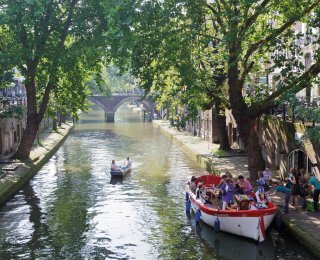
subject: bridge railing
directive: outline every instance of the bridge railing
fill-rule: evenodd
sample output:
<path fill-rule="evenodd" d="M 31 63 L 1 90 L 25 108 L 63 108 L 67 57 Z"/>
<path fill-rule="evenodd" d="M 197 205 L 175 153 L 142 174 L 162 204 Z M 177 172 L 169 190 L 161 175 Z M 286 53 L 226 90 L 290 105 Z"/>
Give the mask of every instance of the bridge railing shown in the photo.
<path fill-rule="evenodd" d="M 132 95 L 143 95 L 144 93 L 144 91 L 139 89 L 132 89 L 134 90 L 119 91 L 113 92 L 112 95 L 129 95 L 127 96 Z"/>

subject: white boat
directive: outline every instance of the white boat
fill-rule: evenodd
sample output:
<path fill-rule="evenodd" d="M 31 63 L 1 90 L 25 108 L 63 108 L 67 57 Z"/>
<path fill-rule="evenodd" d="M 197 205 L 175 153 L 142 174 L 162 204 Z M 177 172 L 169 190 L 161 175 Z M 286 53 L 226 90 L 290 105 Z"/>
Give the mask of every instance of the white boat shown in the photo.
<path fill-rule="evenodd" d="M 131 166 L 130 168 L 126 167 L 120 167 L 122 168 L 115 169 L 111 169 L 110 171 L 111 177 L 123 177 L 128 173 L 131 171 Z"/>
<path fill-rule="evenodd" d="M 197 198 L 195 193 L 191 190 L 189 185 L 187 185 L 186 191 L 187 209 L 188 211 L 190 207 L 195 213 L 197 222 L 201 220 L 210 226 L 215 227 L 215 223 L 219 222 L 219 226 L 220 230 L 237 235 L 249 238 L 260 242 L 265 240 L 265 231 L 270 225 L 274 217 L 277 210 L 277 206 L 271 202 L 267 202 L 263 208 L 258 205 L 252 200 L 239 200 L 236 207 L 223 210 L 219 209 L 219 207 L 215 207 L 212 203 L 207 202 L 201 198 Z M 197 178 L 196 184 L 201 180 L 205 189 L 207 194 L 214 193 L 212 189 L 213 185 L 216 185 L 220 183 L 221 177 L 210 175 L 204 175 Z"/>

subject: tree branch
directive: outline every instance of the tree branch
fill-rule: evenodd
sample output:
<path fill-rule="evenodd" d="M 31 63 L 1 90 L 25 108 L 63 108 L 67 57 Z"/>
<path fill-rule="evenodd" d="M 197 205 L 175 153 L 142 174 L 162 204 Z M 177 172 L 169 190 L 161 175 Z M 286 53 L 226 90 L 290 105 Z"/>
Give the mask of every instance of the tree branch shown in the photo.
<path fill-rule="evenodd" d="M 319 5 L 320 1 L 320 0 L 318 0 L 313 4 L 311 5 L 307 8 L 297 17 L 288 21 L 279 28 L 274 30 L 270 35 L 259 41 L 251 45 L 248 50 L 244 56 L 243 63 L 241 64 L 246 64 L 253 53 L 262 45 L 267 43 L 272 39 L 276 37 L 282 33 L 288 28 L 292 25 L 299 19 L 300 19 L 304 16 L 312 11 L 315 7 Z"/>
<path fill-rule="evenodd" d="M 262 12 L 261 12 L 267 5 L 271 0 L 264 0 L 263 2 L 259 4 L 259 7 L 257 7 L 256 12 L 244 22 L 242 27 L 241 27 L 239 35 L 243 35 L 248 28 L 253 25 L 259 16 Z M 250 8 L 249 6 L 248 11 Z"/>
<path fill-rule="evenodd" d="M 207 8 L 214 14 L 217 21 L 220 26 L 223 27 L 223 21 L 221 19 L 219 14 L 218 13 L 211 5 L 207 4 L 206 3 Z"/>
<path fill-rule="evenodd" d="M 248 112 L 251 116 L 258 116 L 260 115 L 269 108 L 275 105 L 275 100 L 281 96 L 289 91 L 294 89 L 295 93 L 299 92 L 300 91 L 306 87 L 306 84 L 310 83 L 312 79 L 318 75 L 319 75 L 320 71 L 320 61 L 319 61 L 314 64 L 305 72 L 299 77 L 295 80 L 289 84 L 274 92 L 263 101 L 258 103 L 254 103 L 249 107 Z"/>
<path fill-rule="evenodd" d="M 66 39 L 68 35 L 68 31 L 70 26 L 72 22 L 73 14 L 74 14 L 73 12 L 77 3 L 80 1 L 78 0 L 72 0 L 66 21 L 65 22 L 63 30 L 60 38 L 60 42 L 59 45 L 61 49 L 64 45 Z"/>

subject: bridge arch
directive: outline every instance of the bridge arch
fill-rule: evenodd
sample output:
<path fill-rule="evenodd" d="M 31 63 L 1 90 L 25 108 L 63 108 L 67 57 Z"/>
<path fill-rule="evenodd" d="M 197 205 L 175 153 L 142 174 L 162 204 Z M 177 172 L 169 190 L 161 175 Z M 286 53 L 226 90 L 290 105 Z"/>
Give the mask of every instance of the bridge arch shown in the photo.
<path fill-rule="evenodd" d="M 141 99 L 141 95 L 133 94 L 129 95 L 113 95 L 109 97 L 105 96 L 93 96 L 89 97 L 90 101 L 95 103 L 104 109 L 105 113 L 106 121 L 109 122 L 114 122 L 114 116 L 118 108 L 123 104 L 129 101 L 136 101 L 142 104 L 145 109 L 151 117 L 153 116 L 153 112 L 155 108 L 155 105 L 153 101 L 145 99 Z"/>

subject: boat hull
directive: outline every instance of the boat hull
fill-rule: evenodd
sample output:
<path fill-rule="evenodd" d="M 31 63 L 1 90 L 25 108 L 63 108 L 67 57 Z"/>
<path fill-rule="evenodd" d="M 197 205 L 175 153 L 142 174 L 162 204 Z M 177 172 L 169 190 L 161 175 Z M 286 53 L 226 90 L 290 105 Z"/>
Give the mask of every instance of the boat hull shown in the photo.
<path fill-rule="evenodd" d="M 131 171 L 131 168 L 126 168 L 128 169 L 124 169 L 112 170 L 110 171 L 111 177 L 123 177 Z"/>
<path fill-rule="evenodd" d="M 217 218 L 219 218 L 220 224 L 220 230 L 226 232 L 245 237 L 252 239 L 256 241 L 263 241 L 265 238 L 265 231 L 271 224 L 277 210 L 277 207 L 271 203 L 267 209 L 243 210 L 237 210 L 233 211 L 227 210 L 220 210 L 210 207 L 210 205 L 204 204 L 201 199 L 197 199 L 195 194 L 187 186 L 187 196 L 191 202 L 191 206 L 192 210 L 196 213 L 200 211 L 200 219 L 205 223 L 210 226 L 214 227 L 215 222 Z"/>

